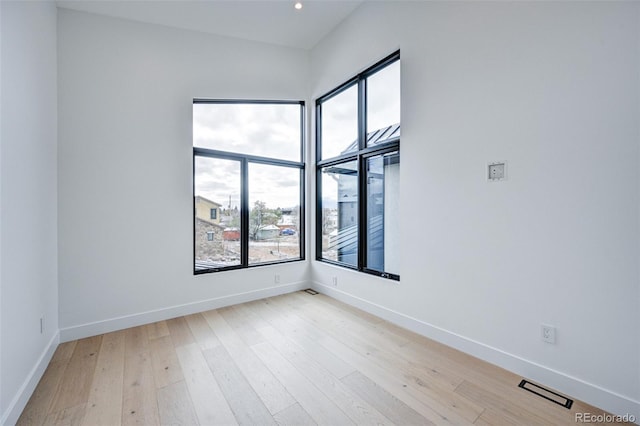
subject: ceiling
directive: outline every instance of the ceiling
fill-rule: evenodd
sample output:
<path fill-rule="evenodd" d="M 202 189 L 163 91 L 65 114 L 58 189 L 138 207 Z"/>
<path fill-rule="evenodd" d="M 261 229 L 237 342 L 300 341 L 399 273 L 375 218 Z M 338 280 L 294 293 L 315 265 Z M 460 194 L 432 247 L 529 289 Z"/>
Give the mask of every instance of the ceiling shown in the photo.
<path fill-rule="evenodd" d="M 294 0 L 104 0 L 57 0 L 59 7 L 149 23 L 157 24 L 291 47 L 310 49 L 365 0 L 301 0 L 303 8 L 299 11 L 294 8 Z"/>

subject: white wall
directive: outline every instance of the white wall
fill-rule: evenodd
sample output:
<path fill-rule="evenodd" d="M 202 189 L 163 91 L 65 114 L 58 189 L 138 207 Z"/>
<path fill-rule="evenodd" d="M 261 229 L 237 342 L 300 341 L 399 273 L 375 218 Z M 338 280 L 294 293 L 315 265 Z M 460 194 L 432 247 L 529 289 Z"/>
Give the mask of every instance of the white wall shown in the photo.
<path fill-rule="evenodd" d="M 60 320 L 61 338 L 65 340 L 169 317 L 307 286 L 309 261 L 241 271 L 192 276 L 192 145 L 191 130 L 193 98 L 305 99 L 308 93 L 308 52 L 94 15 L 60 9 L 58 26 L 59 120 L 59 215 Z M 273 283 L 275 273 L 280 274 L 280 284 Z"/>
<path fill-rule="evenodd" d="M 402 58 L 402 91 L 401 208 L 398 219 L 404 243 L 399 284 L 315 262 L 311 266 L 315 287 L 370 310 L 574 396 L 619 413 L 632 412 L 640 419 L 640 402 L 639 157 L 639 9 L 639 3 L 557 2 L 373 2 L 364 4 L 311 52 L 312 94 L 315 98 L 400 47 Z M 486 162 L 508 160 L 508 181 L 488 184 L 485 177 Z M 557 326 L 557 345 L 544 344 L 540 337 L 540 323 Z M 333 275 L 338 277 L 338 288 L 331 287 Z"/>
<path fill-rule="evenodd" d="M 57 209 L 56 144 L 57 140 L 56 39 L 56 5 L 49 2 L 2 2 L 0 4 L 1 16 L 1 106 L 0 203 L 2 207 L 0 258 L 0 289 L 1 297 L 0 322 L 0 424 L 13 424 L 22 410 L 48 362 L 58 339 L 57 230 Z M 44 331 L 40 332 L 40 317 L 44 317 Z"/>

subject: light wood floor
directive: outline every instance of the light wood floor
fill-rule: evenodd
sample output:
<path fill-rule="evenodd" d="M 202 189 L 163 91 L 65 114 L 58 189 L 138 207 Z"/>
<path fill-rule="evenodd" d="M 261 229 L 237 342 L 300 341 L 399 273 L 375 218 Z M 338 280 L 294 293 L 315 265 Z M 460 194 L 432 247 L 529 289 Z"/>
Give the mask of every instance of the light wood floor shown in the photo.
<path fill-rule="evenodd" d="M 286 295 L 187 316 L 61 344 L 19 420 L 18 425 L 152 425 L 159 424 L 204 425 L 391 425 L 462 424 L 499 425 L 575 424 L 575 412 L 603 412 L 576 400 L 570 411 L 517 387 L 521 378 L 506 371 L 422 337 L 325 296 L 298 292 Z"/>

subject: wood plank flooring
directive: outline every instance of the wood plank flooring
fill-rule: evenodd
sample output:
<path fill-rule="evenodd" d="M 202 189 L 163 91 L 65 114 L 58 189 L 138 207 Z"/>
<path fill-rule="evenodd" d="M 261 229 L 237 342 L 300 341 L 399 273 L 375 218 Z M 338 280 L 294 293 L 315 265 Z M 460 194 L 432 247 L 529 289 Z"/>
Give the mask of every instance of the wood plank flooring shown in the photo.
<path fill-rule="evenodd" d="M 603 411 L 576 400 L 570 411 L 517 387 L 521 377 L 430 340 L 325 296 L 297 292 L 61 344 L 21 416 L 17 425 L 317 425 L 540 425 L 575 424 L 575 412 L 599 414 Z"/>

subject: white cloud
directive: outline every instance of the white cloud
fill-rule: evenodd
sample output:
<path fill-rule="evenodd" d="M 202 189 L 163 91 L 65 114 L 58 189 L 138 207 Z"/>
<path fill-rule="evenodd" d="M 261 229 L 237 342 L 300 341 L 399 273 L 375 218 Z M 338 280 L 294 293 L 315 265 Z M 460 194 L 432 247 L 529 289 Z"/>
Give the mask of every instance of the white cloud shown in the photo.
<path fill-rule="evenodd" d="M 368 106 L 367 117 L 367 121 L 368 132 L 370 132 L 396 124 L 400 123 L 400 63 L 399 61 L 392 64 L 368 78 L 367 83 L 368 90 L 367 97 Z"/>
<path fill-rule="evenodd" d="M 295 161 L 300 161 L 300 106 L 296 104 L 203 104 L 193 105 L 193 130 L 194 146 L 238 153 Z"/>
<path fill-rule="evenodd" d="M 250 164 L 249 171 L 249 186 L 250 206 L 253 206 L 254 202 L 259 200 L 265 202 L 268 208 L 282 208 L 300 206 L 300 189 L 299 185 L 300 179 L 300 169 L 259 164 Z"/>

